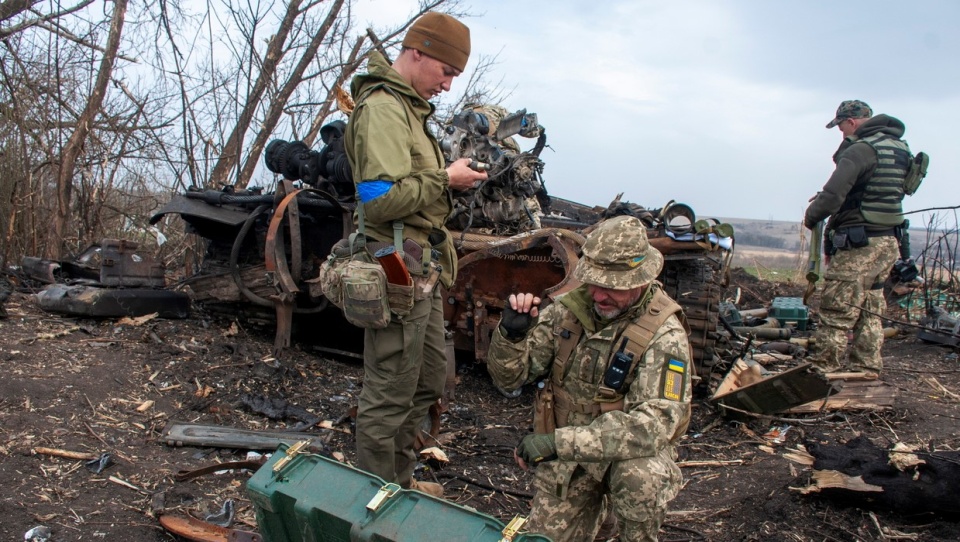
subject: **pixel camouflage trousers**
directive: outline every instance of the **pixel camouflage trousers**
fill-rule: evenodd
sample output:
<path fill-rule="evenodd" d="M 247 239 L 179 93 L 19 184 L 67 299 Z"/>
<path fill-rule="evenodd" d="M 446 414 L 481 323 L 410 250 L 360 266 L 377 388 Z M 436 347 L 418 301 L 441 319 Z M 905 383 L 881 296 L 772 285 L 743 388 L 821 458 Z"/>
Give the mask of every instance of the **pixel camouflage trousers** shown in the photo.
<path fill-rule="evenodd" d="M 847 332 L 853 330 L 853 341 L 849 350 L 849 369 L 870 371 L 879 373 L 882 368 L 881 346 L 883 342 L 882 325 L 880 317 L 886 309 L 882 286 L 899 254 L 898 243 L 893 236 L 869 237 L 869 246 L 838 251 L 832 258 L 826 273 L 820 308 L 820 326 L 814 336 L 814 354 L 809 361 L 826 372 L 832 372 L 845 368 L 844 355 L 847 350 Z"/>
<path fill-rule="evenodd" d="M 580 542 L 593 540 L 611 505 L 619 523 L 619 540 L 623 542 L 656 542 L 659 529 L 665 518 L 667 504 L 677 493 L 682 484 L 682 476 L 680 470 L 673 461 L 665 461 L 658 457 L 613 461 L 603 481 L 598 481 L 581 468 L 577 468 L 570 480 L 564 497 L 546 489 L 555 482 L 555 476 L 547 464 L 539 464 L 536 483 L 537 490 L 532 501 L 529 521 L 526 527 L 528 531 L 546 535 L 556 542 Z"/>

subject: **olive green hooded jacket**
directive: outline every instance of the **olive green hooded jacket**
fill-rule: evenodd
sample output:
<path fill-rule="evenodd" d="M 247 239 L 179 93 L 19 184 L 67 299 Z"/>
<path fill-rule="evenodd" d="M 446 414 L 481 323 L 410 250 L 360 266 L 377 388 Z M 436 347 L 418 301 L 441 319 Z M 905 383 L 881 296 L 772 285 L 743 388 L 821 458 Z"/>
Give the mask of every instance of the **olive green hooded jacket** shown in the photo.
<path fill-rule="evenodd" d="M 403 238 L 410 238 L 426 248 L 432 245 L 440 252 L 441 282 L 449 288 L 456 278 L 456 256 L 451 237 L 444 225 L 452 210 L 452 201 L 448 188 L 449 182 L 444 159 L 436 139 L 427 126 L 427 120 L 434 111 L 434 106 L 421 97 L 387 62 L 381 54 L 372 51 L 368 61 L 368 73 L 358 75 L 352 80 L 351 91 L 356 103 L 345 133 L 345 145 L 358 193 L 362 194 L 361 184 L 373 182 L 382 193 L 364 203 L 366 235 L 378 241 L 392 243 L 394 239 L 393 221 L 403 221 Z"/>

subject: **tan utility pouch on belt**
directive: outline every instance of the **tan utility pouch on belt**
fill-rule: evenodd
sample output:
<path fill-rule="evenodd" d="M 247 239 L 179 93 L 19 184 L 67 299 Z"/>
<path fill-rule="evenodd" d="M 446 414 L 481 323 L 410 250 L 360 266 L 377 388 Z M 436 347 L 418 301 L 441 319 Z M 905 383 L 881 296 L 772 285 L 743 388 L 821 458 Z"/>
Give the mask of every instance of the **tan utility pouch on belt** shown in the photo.
<path fill-rule="evenodd" d="M 381 265 L 377 262 L 370 263 L 356 259 L 348 261 L 341 275 L 344 317 L 352 324 L 362 328 L 383 329 L 389 324 L 391 317 L 388 288 L 385 274 Z"/>
<path fill-rule="evenodd" d="M 413 276 L 413 292 L 414 300 L 419 301 L 428 298 L 432 296 L 438 284 L 441 273 L 441 266 L 432 260 L 428 265 L 428 272 L 424 274 L 418 274 Z"/>
<path fill-rule="evenodd" d="M 543 382 L 543 387 L 537 389 L 534 404 L 534 432 L 540 434 L 546 434 L 553 433 L 557 427 L 555 413 L 555 404 L 552 383 L 549 379 Z"/>
<path fill-rule="evenodd" d="M 390 310 L 399 317 L 403 317 L 409 315 L 413 308 L 415 297 L 415 284 L 405 285 L 397 284 L 386 282 L 386 290 L 388 305 Z"/>
<path fill-rule="evenodd" d="M 383 329 L 389 322 L 391 311 L 401 317 L 408 315 L 413 308 L 415 293 L 415 285 L 401 285 L 388 283 L 381 265 L 370 258 L 368 252 L 362 248 L 351 255 L 348 240 L 342 240 L 334 246 L 329 257 L 320 266 L 320 283 L 323 294 L 334 305 L 343 310 L 345 317 L 353 324 L 363 328 Z"/>
<path fill-rule="evenodd" d="M 353 259 L 350 249 L 348 239 L 343 239 L 333 246 L 331 253 L 324 262 L 320 266 L 319 274 L 321 289 L 324 296 L 335 306 L 342 309 L 343 305 L 343 291 L 342 276 L 344 268 Z"/>

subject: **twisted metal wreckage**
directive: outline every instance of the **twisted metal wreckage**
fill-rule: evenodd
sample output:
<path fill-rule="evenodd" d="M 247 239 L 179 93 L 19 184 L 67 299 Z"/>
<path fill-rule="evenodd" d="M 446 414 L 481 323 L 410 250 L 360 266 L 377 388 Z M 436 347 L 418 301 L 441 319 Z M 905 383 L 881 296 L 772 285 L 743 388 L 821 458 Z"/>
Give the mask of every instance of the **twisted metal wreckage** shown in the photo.
<path fill-rule="evenodd" d="M 457 349 L 483 363 L 507 295 L 519 291 L 538 292 L 547 303 L 578 285 L 572 275 L 587 232 L 605 218 L 629 213 L 647 225 L 650 243 L 664 254 L 665 264 L 659 279 L 686 312 L 698 375 L 706 385 L 723 371 L 727 374 L 711 400 L 728 415 L 777 412 L 835 393 L 831 384 L 801 365 L 773 377 L 763 377 L 758 356 L 777 357 L 775 346 L 752 356 L 752 365 L 739 358 L 725 372 L 731 339 L 740 339 L 737 324 L 748 315 L 721 301 L 734 244 L 732 227 L 714 220 L 698 220 L 689 206 L 671 201 L 656 210 L 614 199 L 606 208 L 592 207 L 548 195 L 542 176 L 546 136 L 535 115 L 522 111 L 501 117 L 495 129 L 483 121 L 478 110 L 467 108 L 445 129 L 440 143 L 448 162 L 467 156 L 489 172 L 489 179 L 474 189 L 454 196 L 454 211 L 447 224 L 455 238 L 460 266 L 457 283 L 443 293 L 448 331 L 448 378 L 444 404 L 453 398 Z M 319 340 L 320 351 L 355 355 L 362 343 L 360 330 L 349 325 L 338 308 L 329 306 L 314 278 L 333 245 L 353 232 L 354 188 L 342 141 L 345 123 L 335 121 L 320 131 L 325 146 L 318 153 L 298 142 L 273 141 L 265 156 L 268 168 L 284 176 L 275 193 L 251 190 L 191 190 L 175 197 L 149 220 L 153 225 L 168 215 L 178 215 L 192 232 L 207 240 L 206 252 L 197 272 L 178 285 L 208 310 L 276 327 L 274 351 L 279 359 L 299 328 L 307 331 L 298 341 Z M 298 484 L 276 484 L 278 471 L 296 480 L 343 474 L 358 490 L 340 492 L 356 501 L 383 482 L 314 454 L 301 459 L 294 468 L 286 466 L 307 442 L 303 433 L 253 431 L 171 422 L 161 437 L 166 444 L 276 450 L 269 463 L 258 469 L 247 490 L 258 511 L 259 530 L 277 540 L 286 540 L 280 513 L 265 513 L 294 496 L 320 508 L 310 495 L 283 492 Z M 135 258 L 136 245 L 112 240 L 100 247 L 101 268 L 89 278 L 105 285 L 150 287 L 162 282 L 162 271 Z M 324 494 L 324 510 L 337 510 L 321 530 L 337 524 L 345 532 L 396 527 L 387 512 L 377 516 L 387 485 L 364 507 Z M 236 539 L 260 540 L 257 533 L 221 528 L 193 518 L 167 514 L 159 522 L 169 531 L 210 541 L 229 533 Z M 503 534 L 520 530 L 464 508 L 464 522 Z M 799 329 L 806 329 L 806 304 L 778 306 L 775 299 L 771 310 L 792 317 Z M 848 388 L 881 403 L 876 381 L 855 382 Z M 434 436 L 439 434 L 441 404 L 435 407 L 422 429 Z M 32 273 L 56 281 L 51 262 L 31 261 Z M 832 478 L 803 492 L 831 491 L 848 482 Z M 522 151 L 511 139 L 515 136 L 537 138 L 531 151 Z M 738 350 L 742 356 L 764 329 L 749 328 L 749 339 Z M 224 467 L 219 464 L 180 475 L 179 481 Z M 892 487 L 903 479 L 900 472 L 884 473 Z M 449 512 L 456 505 L 426 502 Z M 769 329 L 776 338 L 783 338 L 783 329 Z M 945 317 L 946 325 L 957 327 L 956 322 Z M 876 479 L 877 487 L 888 483 L 886 479 Z M 824 403 L 813 403 L 819 413 Z M 354 518 L 352 527 L 342 518 Z M 849 487 L 860 492 L 862 484 Z"/>
<path fill-rule="evenodd" d="M 460 259 L 457 283 L 444 294 L 450 368 L 455 371 L 454 350 L 471 352 L 479 363 L 485 359 L 492 331 L 499 321 L 505 298 L 513 291 L 537 291 L 547 303 L 578 285 L 572 275 L 586 232 L 603 219 L 624 213 L 638 217 L 648 228 L 649 241 L 664 254 L 666 263 L 660 278 L 669 294 L 684 307 L 691 329 L 691 341 L 700 376 L 708 376 L 718 359 L 715 350 L 721 292 L 733 249 L 733 229 L 715 220 L 698 220 L 690 206 L 672 201 L 656 210 L 621 201 L 619 194 L 607 208 L 592 207 L 548 195 L 542 175 L 544 164 L 539 155 L 546 145 L 546 133 L 534 114 L 521 110 L 511 115 L 501 114 L 493 130 L 482 109 L 467 107 L 444 130 L 439 142 L 448 162 L 467 156 L 489 172 L 489 178 L 473 190 L 454 193 L 454 210 L 447 224 L 453 235 Z M 183 285 L 206 309 L 270 321 L 269 312 L 275 313 L 276 332 L 275 349 L 278 358 L 298 328 L 308 328 L 319 349 L 339 353 L 356 352 L 362 342 L 358 330 L 349 327 L 336 307 L 329 307 L 315 279 L 320 265 L 335 243 L 354 231 L 355 191 L 343 145 L 344 122 L 336 121 L 320 130 L 324 146 L 318 153 L 300 142 L 272 141 L 265 151 L 266 167 L 284 177 L 274 194 L 256 190 L 190 190 L 176 197 L 149 219 L 152 225 L 168 215 L 179 215 L 191 231 L 209 242 L 198 273 L 186 279 Z M 537 138 L 532 150 L 521 151 L 513 136 Z"/>

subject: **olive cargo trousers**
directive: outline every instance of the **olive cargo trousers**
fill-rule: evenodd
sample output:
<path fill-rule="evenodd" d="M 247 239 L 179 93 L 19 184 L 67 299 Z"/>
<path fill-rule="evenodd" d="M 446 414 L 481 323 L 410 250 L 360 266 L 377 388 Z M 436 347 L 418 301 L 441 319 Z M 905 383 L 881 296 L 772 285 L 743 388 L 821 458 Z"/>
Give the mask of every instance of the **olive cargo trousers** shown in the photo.
<path fill-rule="evenodd" d="M 432 296 L 416 302 L 410 314 L 401 320 L 395 316 L 384 330 L 366 329 L 364 339 L 364 376 L 356 423 L 357 460 L 360 468 L 390 482 L 409 488 L 417 458 L 413 449 L 416 433 L 430 406 L 441 397 L 446 377 L 445 337 L 440 289 L 436 288 Z"/>

